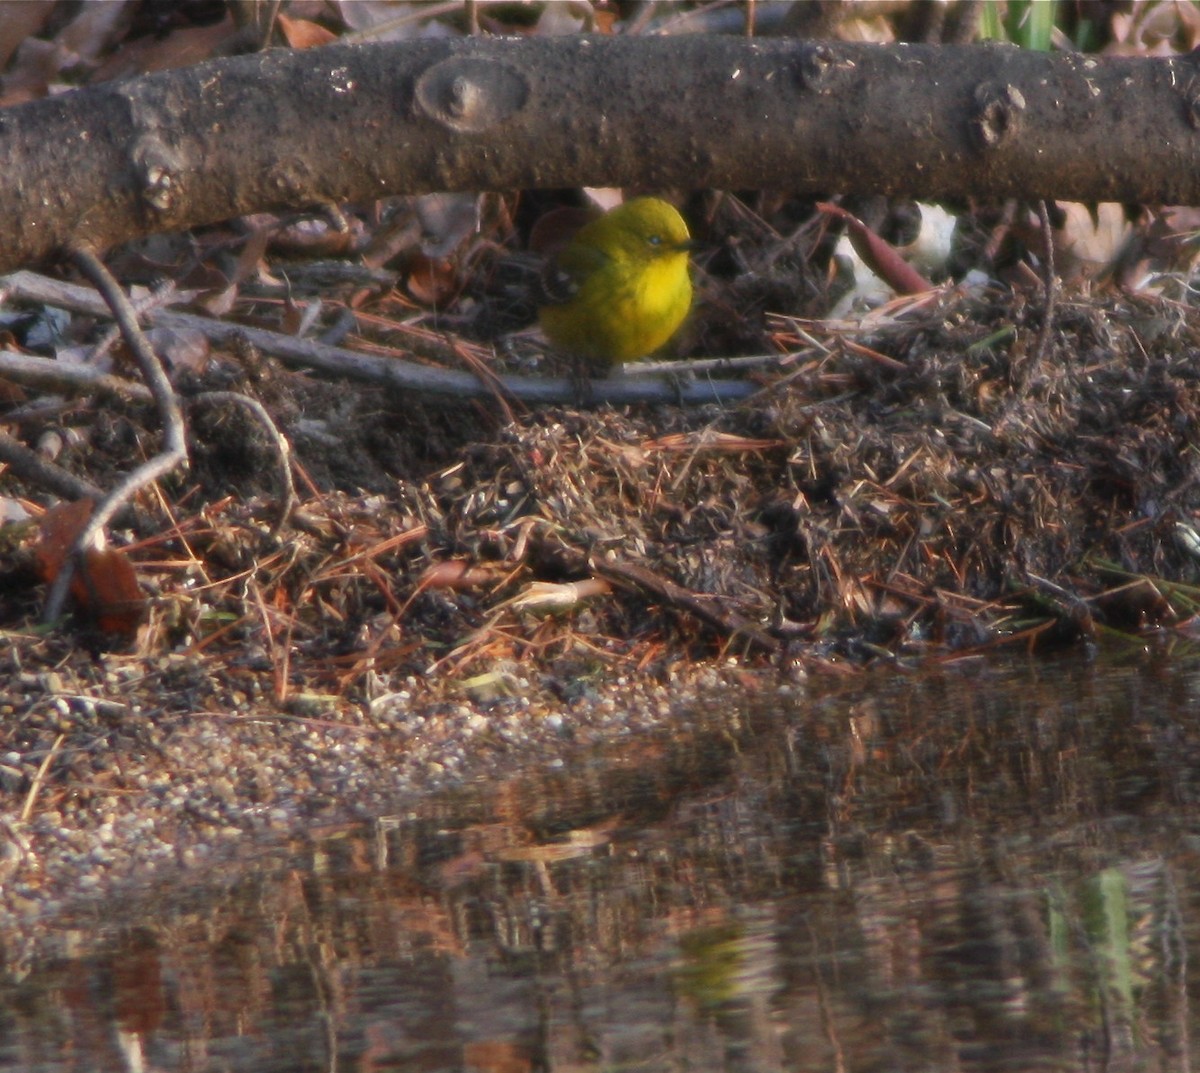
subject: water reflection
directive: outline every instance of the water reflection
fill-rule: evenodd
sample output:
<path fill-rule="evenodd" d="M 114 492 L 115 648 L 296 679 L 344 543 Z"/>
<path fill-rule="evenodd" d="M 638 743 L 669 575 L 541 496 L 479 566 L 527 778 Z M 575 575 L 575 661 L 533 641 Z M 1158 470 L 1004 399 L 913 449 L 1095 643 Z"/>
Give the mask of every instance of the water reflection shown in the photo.
<path fill-rule="evenodd" d="M 232 876 L 219 889 L 83 914 L 26 963 L 5 965 L 0 990 L 0 1069 L 282 1071 L 655 1069 L 842 1071 L 1190 1070 L 1192 969 L 1187 954 L 1197 941 L 1195 672 L 1145 663 L 1097 668 L 1066 662 L 959 668 L 732 696 L 680 716 L 673 734 L 633 740 L 548 775 L 524 775 L 421 802 L 404 814 L 334 831 Z"/>

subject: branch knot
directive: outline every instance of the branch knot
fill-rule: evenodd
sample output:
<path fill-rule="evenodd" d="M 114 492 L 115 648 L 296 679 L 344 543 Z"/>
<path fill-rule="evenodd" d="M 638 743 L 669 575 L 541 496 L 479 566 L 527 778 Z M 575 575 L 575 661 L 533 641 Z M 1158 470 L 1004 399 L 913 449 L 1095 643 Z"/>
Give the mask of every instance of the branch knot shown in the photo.
<path fill-rule="evenodd" d="M 529 94 L 526 79 L 519 71 L 505 63 L 474 57 L 452 57 L 433 66 L 423 73 L 416 83 L 416 103 L 420 111 L 441 124 L 461 132 L 479 132 L 499 124 L 523 107 Z"/>
<path fill-rule="evenodd" d="M 974 95 L 975 110 L 970 121 L 970 131 L 973 143 L 982 150 L 995 149 L 1016 136 L 1026 104 L 1023 94 L 1014 85 L 985 82 L 976 87 Z"/>

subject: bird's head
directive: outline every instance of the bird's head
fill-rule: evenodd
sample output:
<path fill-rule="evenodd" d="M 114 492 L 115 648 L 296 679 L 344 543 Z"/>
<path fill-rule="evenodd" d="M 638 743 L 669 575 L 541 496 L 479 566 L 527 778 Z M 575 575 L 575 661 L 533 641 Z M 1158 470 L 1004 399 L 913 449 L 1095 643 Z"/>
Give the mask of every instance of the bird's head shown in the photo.
<path fill-rule="evenodd" d="M 603 219 L 607 222 L 607 230 L 622 246 L 627 257 L 637 260 L 654 260 L 662 257 L 685 256 L 693 246 L 686 223 L 675 208 L 661 199 L 650 197 L 640 197 L 624 203 L 610 211 Z"/>

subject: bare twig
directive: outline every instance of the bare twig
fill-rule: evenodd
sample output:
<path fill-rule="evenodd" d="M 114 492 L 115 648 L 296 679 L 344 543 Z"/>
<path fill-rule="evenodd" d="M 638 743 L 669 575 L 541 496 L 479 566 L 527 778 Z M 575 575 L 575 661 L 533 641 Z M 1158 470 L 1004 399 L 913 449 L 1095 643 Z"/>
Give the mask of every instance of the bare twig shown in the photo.
<path fill-rule="evenodd" d="M 229 391 L 208 391 L 195 396 L 191 402 L 214 404 L 222 403 L 239 406 L 244 409 L 262 426 L 275 450 L 276 464 L 281 502 L 278 516 L 272 528 L 276 532 L 287 522 L 298 501 L 291 471 L 291 453 L 288 441 L 275 424 L 265 407 L 257 400 L 241 393 Z"/>
<path fill-rule="evenodd" d="M 722 608 L 717 600 L 692 591 L 646 568 L 635 564 L 607 559 L 594 555 L 588 557 L 587 565 L 593 573 L 624 589 L 637 591 L 679 611 L 687 613 L 703 621 L 723 636 L 742 639 L 754 647 L 767 652 L 778 652 L 782 647 L 781 642 L 761 627 L 735 611 Z"/>
<path fill-rule="evenodd" d="M 51 748 L 42 761 L 32 780 L 19 816 L 19 820 L 22 824 L 27 822 L 32 814 L 38 794 L 44 782 L 48 770 L 53 760 L 58 753 L 66 736 L 64 733 L 59 733 Z"/>
<path fill-rule="evenodd" d="M 125 476 L 97 505 L 89 521 L 81 530 L 50 587 L 43 613 L 44 622 L 55 621 L 61 613 L 76 563 L 118 511 L 130 501 L 137 491 L 174 469 L 187 459 L 184 424 L 178 400 L 156 355 L 138 324 L 137 313 L 118 283 L 93 250 L 82 245 L 71 250 L 73 258 L 80 269 L 101 293 L 123 333 L 156 404 L 163 423 L 163 450 Z"/>
<path fill-rule="evenodd" d="M 758 368 L 784 368 L 795 364 L 806 352 L 793 351 L 786 353 L 765 354 L 683 360 L 647 360 L 630 363 L 621 370 L 625 376 L 697 376 L 710 373 L 723 373 Z"/>
<path fill-rule="evenodd" d="M 105 373 L 89 365 L 78 364 L 22 354 L 0 349 L 0 376 L 30 388 L 64 394 L 92 394 L 124 400 L 133 399 L 148 402 L 152 397 L 148 388 L 142 384 L 109 373 Z"/>
<path fill-rule="evenodd" d="M 91 483 L 67 471 L 0 431 L 0 462 L 5 463 L 13 474 L 22 479 L 70 500 L 89 498 L 96 500 L 103 498 L 103 491 Z"/>
<path fill-rule="evenodd" d="M 434 368 L 388 357 L 380 357 L 261 329 L 194 315 L 157 309 L 146 313 L 146 319 L 156 325 L 200 332 L 215 343 L 227 344 L 239 338 L 293 366 L 314 369 L 332 376 L 388 386 L 408 393 L 462 399 L 493 397 L 496 387 L 467 372 Z M 591 382 L 590 398 L 598 404 L 672 403 L 701 404 L 734 402 L 757 392 L 758 386 L 735 380 L 700 380 L 684 384 L 635 378 L 611 378 Z M 110 312 L 91 289 L 57 281 L 24 270 L 0 278 L 0 287 L 12 297 L 103 316 Z M 578 387 L 573 380 L 510 375 L 497 380 L 507 394 L 524 402 L 547 404 L 575 404 L 578 400 Z M 686 365 L 681 363 L 678 372 L 686 372 Z"/>

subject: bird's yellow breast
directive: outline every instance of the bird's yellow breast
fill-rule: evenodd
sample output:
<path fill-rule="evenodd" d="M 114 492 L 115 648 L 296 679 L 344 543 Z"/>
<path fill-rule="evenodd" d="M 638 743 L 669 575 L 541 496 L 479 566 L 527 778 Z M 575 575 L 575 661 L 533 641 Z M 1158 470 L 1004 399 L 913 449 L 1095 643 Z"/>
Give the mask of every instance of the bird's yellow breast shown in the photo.
<path fill-rule="evenodd" d="M 557 261 L 556 269 L 570 283 L 566 300 L 543 306 L 539 312 L 543 331 L 554 345 L 597 366 L 628 362 L 652 354 L 667 343 L 686 318 L 693 298 L 689 272 L 687 228 L 674 208 L 656 199 L 639 199 L 619 207 L 583 228 Z"/>
<path fill-rule="evenodd" d="M 542 308 L 541 315 L 543 329 L 555 344 L 573 354 L 595 361 L 616 363 L 633 361 L 651 354 L 667 343 L 681 325 L 690 308 L 692 293 L 686 252 L 659 259 L 633 270 L 618 264 L 593 273 L 582 285 L 572 303 Z"/>

